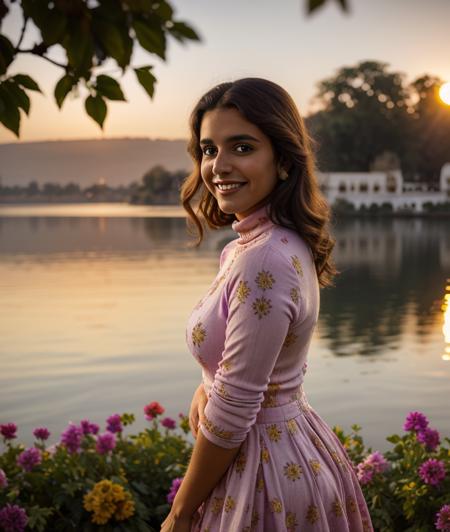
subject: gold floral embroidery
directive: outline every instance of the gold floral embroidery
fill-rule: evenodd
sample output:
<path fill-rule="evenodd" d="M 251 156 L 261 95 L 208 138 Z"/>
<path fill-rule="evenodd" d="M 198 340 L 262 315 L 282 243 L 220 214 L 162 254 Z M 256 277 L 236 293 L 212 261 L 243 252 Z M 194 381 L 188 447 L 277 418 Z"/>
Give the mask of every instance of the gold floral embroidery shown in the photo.
<path fill-rule="evenodd" d="M 299 293 L 297 288 L 292 288 L 290 291 L 290 296 L 292 301 L 296 304 L 298 304 L 299 300 Z"/>
<path fill-rule="evenodd" d="M 230 439 L 232 436 L 232 432 L 221 429 L 212 423 L 207 417 L 203 412 L 203 414 L 204 419 L 203 423 L 207 430 L 212 433 L 221 438 L 226 439 Z"/>
<path fill-rule="evenodd" d="M 285 245 L 286 244 L 288 243 L 288 239 L 286 237 L 282 237 L 284 238 L 281 238 L 281 243 L 282 241 Z"/>
<path fill-rule="evenodd" d="M 288 462 L 284 467 L 284 475 L 289 479 L 293 481 L 300 479 L 301 476 L 303 472 L 301 465 L 292 462 Z"/>
<path fill-rule="evenodd" d="M 235 468 L 237 473 L 242 474 L 242 472 L 244 472 L 246 465 L 247 460 L 245 452 L 246 451 L 240 450 L 235 460 Z"/>
<path fill-rule="evenodd" d="M 222 497 L 214 497 L 212 501 L 212 505 L 211 510 L 213 514 L 217 514 L 220 513 L 223 507 L 224 502 L 224 498 Z"/>
<path fill-rule="evenodd" d="M 285 521 L 287 529 L 288 532 L 293 532 L 298 525 L 298 523 L 296 519 L 296 514 L 293 512 L 287 512 Z"/>
<path fill-rule="evenodd" d="M 254 313 L 259 316 L 257 317 L 260 319 L 264 316 L 268 315 L 272 306 L 271 303 L 271 299 L 266 299 L 263 295 L 261 298 L 257 298 L 254 302 L 252 306 L 254 310 Z"/>
<path fill-rule="evenodd" d="M 270 500 L 271 511 L 277 513 L 281 513 L 282 511 L 282 503 L 280 499 L 276 498 L 271 501 Z"/>
<path fill-rule="evenodd" d="M 319 513 L 318 508 L 314 505 L 310 504 L 308 508 L 307 515 L 306 513 L 306 518 L 309 523 L 314 524 L 319 518 Z"/>
<path fill-rule="evenodd" d="M 297 340 L 298 336 L 299 335 L 297 335 L 291 331 L 287 333 L 285 340 L 283 344 L 283 347 L 288 347 L 293 344 Z"/>
<path fill-rule="evenodd" d="M 362 521 L 363 528 L 363 532 L 370 532 L 373 530 L 369 523 L 369 521 L 367 518 L 363 518 Z"/>
<path fill-rule="evenodd" d="M 312 443 L 316 446 L 316 448 L 320 449 L 324 448 L 324 447 L 321 441 L 316 435 L 312 435 L 311 438 Z"/>
<path fill-rule="evenodd" d="M 253 510 L 252 514 L 251 525 L 252 528 L 257 526 L 258 523 L 260 518 L 258 513 L 257 510 Z"/>
<path fill-rule="evenodd" d="M 265 462 L 265 463 L 269 462 L 270 456 L 270 454 L 267 447 L 263 444 L 261 448 L 261 462 Z"/>
<path fill-rule="evenodd" d="M 228 512 L 234 509 L 235 507 L 235 503 L 234 499 L 230 496 L 227 496 L 227 498 L 225 502 L 225 512 Z"/>
<path fill-rule="evenodd" d="M 223 370 L 225 371 L 229 371 L 232 365 L 231 361 L 227 360 L 222 360 L 220 364 Z"/>
<path fill-rule="evenodd" d="M 295 434 L 298 430 L 297 423 L 296 425 L 295 419 L 289 419 L 291 420 L 287 420 L 286 423 L 288 430 L 290 434 Z"/>
<path fill-rule="evenodd" d="M 263 290 L 270 289 L 272 289 L 275 280 L 273 276 L 269 271 L 261 270 L 258 274 L 255 280 L 257 286 Z"/>
<path fill-rule="evenodd" d="M 317 460 L 310 460 L 309 463 L 313 472 L 316 477 L 321 470 L 321 465 L 319 461 Z"/>
<path fill-rule="evenodd" d="M 357 508 L 356 502 L 354 498 L 352 497 L 348 497 L 346 503 L 347 508 L 349 512 L 354 513 L 356 512 Z"/>
<path fill-rule="evenodd" d="M 206 331 L 203 326 L 201 322 L 199 322 L 193 327 L 192 332 L 192 340 L 194 345 L 199 346 L 204 340 L 206 336 Z"/>
<path fill-rule="evenodd" d="M 299 258 L 295 255 L 293 256 L 291 256 L 292 264 L 296 271 L 300 276 L 303 276 L 303 272 L 301 264 Z"/>
<path fill-rule="evenodd" d="M 268 407 L 272 407 L 277 406 L 277 394 L 280 388 L 280 384 L 278 383 L 269 383 L 268 388 L 265 393 L 263 403 L 262 401 L 261 406 L 265 408 Z"/>
<path fill-rule="evenodd" d="M 250 287 L 248 285 L 247 281 L 242 281 L 242 279 L 239 283 L 236 293 L 236 296 L 240 303 L 245 303 L 245 301 L 249 295 L 251 291 Z"/>
<path fill-rule="evenodd" d="M 273 424 L 268 427 L 266 427 L 266 430 L 271 441 L 278 442 L 281 438 L 282 430 L 280 430 L 276 424 Z"/>
<path fill-rule="evenodd" d="M 336 498 L 332 505 L 332 510 L 336 517 L 340 517 L 343 515 L 343 511 L 341 502 Z"/>
<path fill-rule="evenodd" d="M 228 392 L 227 392 L 223 383 L 220 383 L 220 385 L 216 386 L 216 391 L 218 394 L 219 395 L 224 398 L 228 397 Z"/>
<path fill-rule="evenodd" d="M 258 492 L 261 492 L 264 488 L 265 484 L 261 471 L 258 475 L 256 488 Z"/>

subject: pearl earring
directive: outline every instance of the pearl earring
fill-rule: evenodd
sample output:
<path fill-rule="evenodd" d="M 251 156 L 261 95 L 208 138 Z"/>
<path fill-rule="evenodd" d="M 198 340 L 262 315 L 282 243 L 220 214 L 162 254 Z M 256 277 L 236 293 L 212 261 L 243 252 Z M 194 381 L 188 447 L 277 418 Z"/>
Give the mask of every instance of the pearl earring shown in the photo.
<path fill-rule="evenodd" d="M 285 180 L 289 177 L 289 175 L 287 171 L 283 168 L 282 167 L 279 171 L 279 178 L 284 181 Z"/>

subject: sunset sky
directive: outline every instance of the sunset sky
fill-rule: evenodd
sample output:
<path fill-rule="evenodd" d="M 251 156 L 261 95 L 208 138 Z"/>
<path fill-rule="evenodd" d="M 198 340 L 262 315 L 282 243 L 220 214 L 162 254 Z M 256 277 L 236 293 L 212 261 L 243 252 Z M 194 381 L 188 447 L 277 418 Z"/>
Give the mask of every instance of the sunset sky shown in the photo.
<path fill-rule="evenodd" d="M 141 137 L 174 139 L 187 137 L 187 122 L 190 111 L 199 97 L 214 84 L 247 76 L 265 77 L 279 83 L 291 93 L 303 114 L 310 112 L 317 82 L 334 74 L 339 67 L 353 65 L 363 60 L 375 60 L 389 63 L 390 70 L 404 72 L 409 82 L 426 73 L 450 80 L 450 61 L 448 51 L 448 36 L 450 17 L 450 0 L 348 0 L 352 11 L 346 15 L 334 1 L 308 18 L 305 13 L 306 0 L 169 0 L 175 10 L 176 18 L 190 23 L 201 36 L 202 42 L 189 42 L 185 46 L 169 38 L 166 63 L 139 48 L 134 53 L 133 66 L 153 65 L 157 81 L 155 97 L 151 101 L 130 72 L 123 77 L 122 84 L 128 102 L 108 102 L 108 112 L 103 131 L 85 114 L 82 98 L 69 97 L 64 104 L 62 111 L 58 111 L 53 96 L 54 83 L 62 76 L 62 70 L 37 57 L 21 56 L 11 67 L 9 73 L 28 73 L 38 81 L 45 95 L 33 95 L 30 117 L 22 117 L 21 141 L 27 141 L 93 138 Z M 7 18 L 3 21 L 2 30 L 16 44 L 20 30 L 21 22 L 17 6 L 13 5 Z M 0 124 L 0 143 L 16 142 L 17 138 Z M 121 73 L 112 61 L 101 70 L 116 77 Z M 24 46 L 32 45 L 38 39 L 30 31 Z M 53 57 L 63 59 L 63 50 L 55 50 Z"/>

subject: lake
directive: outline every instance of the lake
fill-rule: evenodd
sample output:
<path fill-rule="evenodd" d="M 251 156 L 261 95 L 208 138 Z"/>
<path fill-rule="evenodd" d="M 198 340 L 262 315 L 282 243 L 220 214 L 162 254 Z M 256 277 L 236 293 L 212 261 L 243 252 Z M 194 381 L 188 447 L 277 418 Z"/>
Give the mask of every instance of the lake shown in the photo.
<path fill-rule="evenodd" d="M 217 271 L 220 252 L 226 243 L 237 236 L 230 228 L 210 233 L 200 249 L 190 248 L 183 211 L 177 207 L 150 207 L 115 204 L 29 205 L 0 206 L 0 277 L 2 299 L 0 325 L 0 423 L 13 422 L 19 424 L 19 439 L 28 445 L 33 441 L 32 429 L 46 425 L 52 433 L 50 443 L 56 442 L 69 421 L 77 422 L 87 417 L 104 427 L 104 419 L 112 413 L 134 412 L 137 420 L 128 432 L 136 432 L 146 426 L 142 408 L 150 401 L 158 401 L 167 409 L 164 414 L 178 419 L 179 412 L 188 413 L 193 392 L 201 380 L 201 370 L 185 346 L 185 325 L 189 313 L 208 288 Z M 342 219 L 333 227 L 336 239 L 335 260 L 341 273 L 335 287 L 322 290 L 319 322 L 310 349 L 305 388 L 310 403 L 330 426 L 337 424 L 348 430 L 353 423 L 360 423 L 366 443 L 382 451 L 390 447 L 384 436 L 402 431 L 403 420 L 410 410 L 422 410 L 443 436 L 450 436 L 450 231 L 448 220 L 392 219 Z"/>

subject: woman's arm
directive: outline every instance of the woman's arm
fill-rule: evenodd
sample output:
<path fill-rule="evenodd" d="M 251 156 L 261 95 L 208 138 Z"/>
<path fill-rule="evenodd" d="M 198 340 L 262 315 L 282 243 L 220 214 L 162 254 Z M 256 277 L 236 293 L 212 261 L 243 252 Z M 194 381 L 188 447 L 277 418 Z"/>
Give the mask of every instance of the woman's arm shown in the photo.
<path fill-rule="evenodd" d="M 191 517 L 224 475 L 238 453 L 240 446 L 231 449 L 218 446 L 211 442 L 203 435 L 202 431 L 198 431 L 198 436 L 195 443 L 189 465 L 185 476 L 180 486 L 173 502 L 171 513 L 176 517 Z"/>

